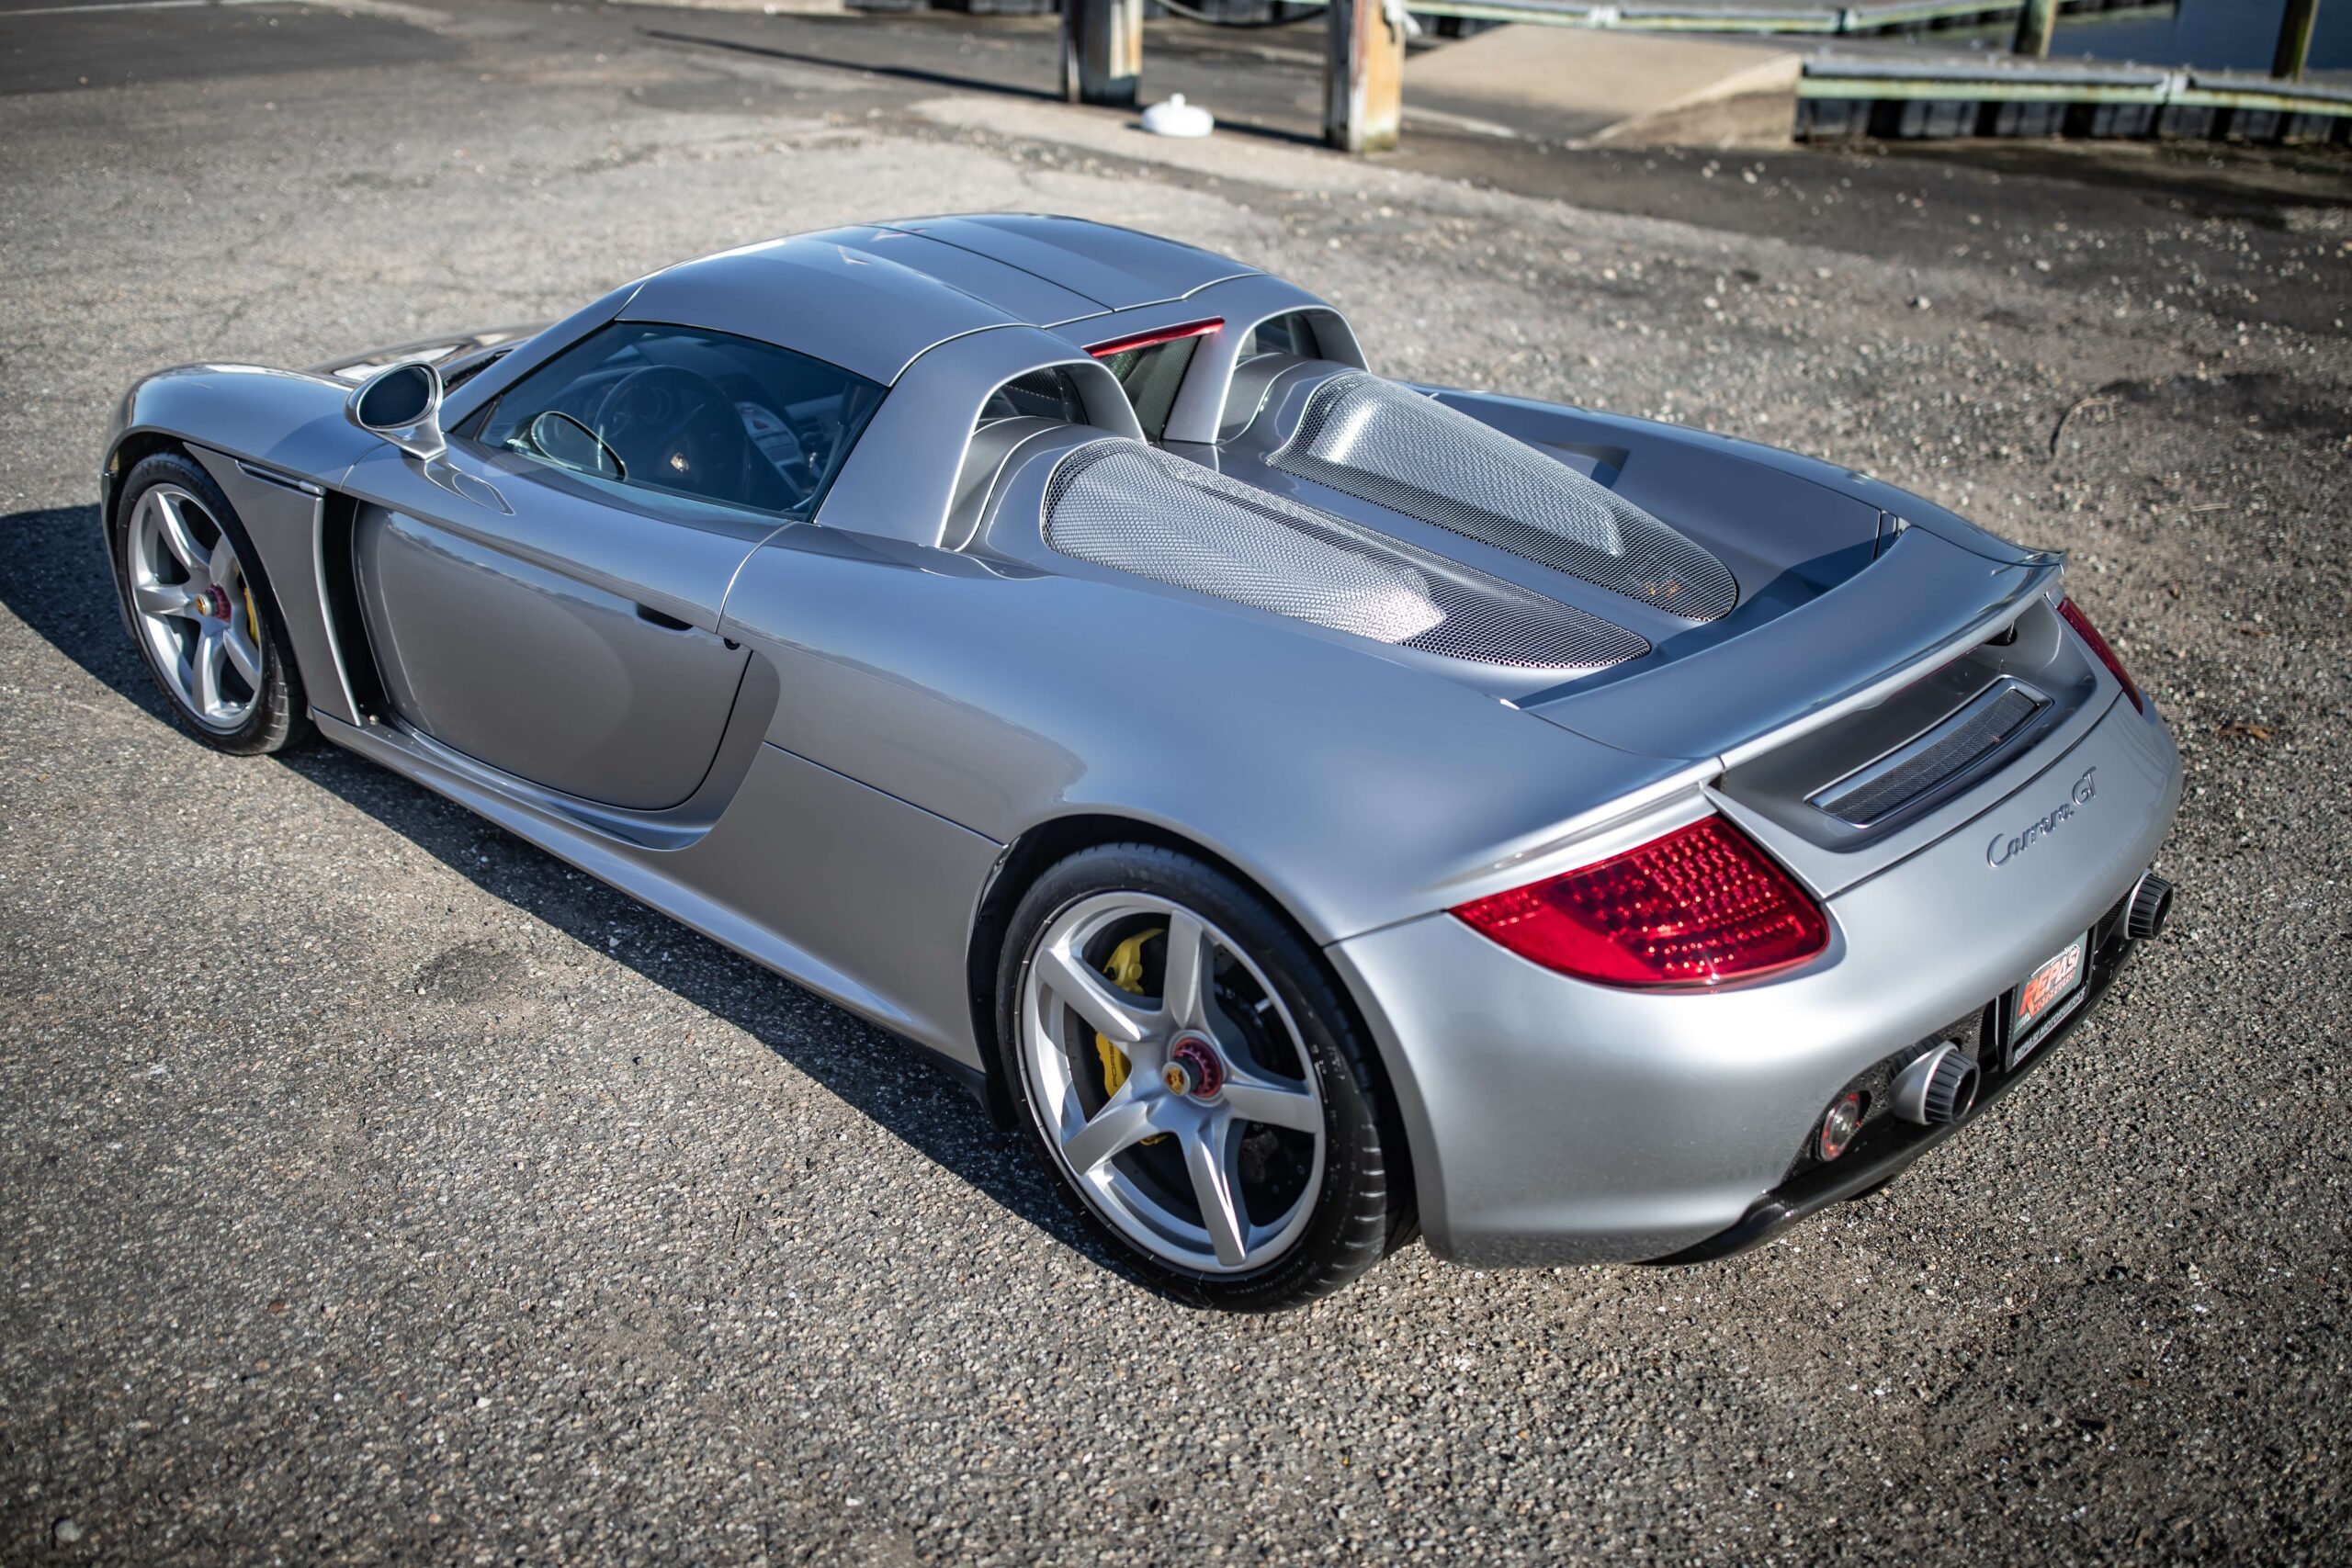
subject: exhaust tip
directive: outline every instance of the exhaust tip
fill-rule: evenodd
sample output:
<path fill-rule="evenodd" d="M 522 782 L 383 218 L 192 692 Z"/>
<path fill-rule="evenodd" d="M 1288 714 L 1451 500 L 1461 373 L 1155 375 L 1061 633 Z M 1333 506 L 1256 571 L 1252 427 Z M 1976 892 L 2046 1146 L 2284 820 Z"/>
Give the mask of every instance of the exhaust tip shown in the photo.
<path fill-rule="evenodd" d="M 2174 890 L 2172 883 L 2150 871 L 2143 874 L 2131 895 L 2126 916 L 2126 933 L 2132 941 L 2150 940 L 2160 935 L 2168 919 Z"/>
<path fill-rule="evenodd" d="M 1947 1041 L 1913 1061 L 1897 1076 L 1891 1088 L 1893 1109 L 1899 1117 L 1920 1125 L 1943 1125 L 1958 1121 L 1973 1106 L 1979 1083 L 1977 1064 L 1953 1043 Z"/>
<path fill-rule="evenodd" d="M 1923 1098 L 1923 1108 L 1929 1124 L 1944 1124 L 1955 1122 L 1973 1107 L 1978 1085 L 1978 1070 L 1973 1061 L 1954 1049 L 1929 1076 Z"/>

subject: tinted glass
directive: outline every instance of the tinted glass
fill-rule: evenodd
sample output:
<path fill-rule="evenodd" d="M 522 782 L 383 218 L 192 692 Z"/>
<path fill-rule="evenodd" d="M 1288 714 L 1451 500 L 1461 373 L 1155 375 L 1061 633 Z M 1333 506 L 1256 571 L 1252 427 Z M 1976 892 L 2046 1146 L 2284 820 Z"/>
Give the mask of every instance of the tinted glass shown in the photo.
<path fill-rule="evenodd" d="M 521 380 L 496 402 L 480 430 L 481 442 L 593 479 L 768 513 L 804 515 L 813 510 L 885 393 L 883 388 L 835 367 L 778 346 L 705 330 L 646 323 L 610 325 Z"/>
<path fill-rule="evenodd" d="M 1311 324 L 1304 313 L 1293 312 L 1272 318 L 1253 327 L 1239 356 L 1244 359 L 1268 353 L 1278 353 L 1309 358 L 1317 357 L 1317 349 Z"/>
<path fill-rule="evenodd" d="M 1025 416 L 1039 417 L 1074 423 L 1088 423 L 1083 401 L 1075 382 L 1067 371 L 1052 368 L 1033 372 L 1009 382 L 993 393 L 983 407 L 978 422 L 982 425 L 1000 419 Z"/>
<path fill-rule="evenodd" d="M 1172 406 L 1200 338 L 1189 337 L 1106 355 L 1100 358 L 1125 389 L 1146 437 L 1154 442 L 1160 441 Z"/>

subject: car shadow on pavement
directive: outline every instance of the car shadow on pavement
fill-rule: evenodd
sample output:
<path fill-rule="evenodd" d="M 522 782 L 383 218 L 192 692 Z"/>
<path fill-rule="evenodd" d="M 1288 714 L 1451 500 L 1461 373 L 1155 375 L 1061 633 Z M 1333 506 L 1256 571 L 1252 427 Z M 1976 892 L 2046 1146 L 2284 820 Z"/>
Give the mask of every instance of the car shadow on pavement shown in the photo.
<path fill-rule="evenodd" d="M 315 741 L 267 761 L 281 764 L 398 833 L 479 887 L 748 1034 L 904 1143 L 1057 1240 L 1147 1289 L 1157 1288 L 1130 1270 L 1078 1220 L 1020 1139 L 999 1129 L 975 1098 L 932 1055 L 644 906 L 418 784 L 331 745 Z M 190 747 L 122 626 L 99 536 L 97 507 L 85 505 L 0 514 L 0 602 L 44 640 Z"/>

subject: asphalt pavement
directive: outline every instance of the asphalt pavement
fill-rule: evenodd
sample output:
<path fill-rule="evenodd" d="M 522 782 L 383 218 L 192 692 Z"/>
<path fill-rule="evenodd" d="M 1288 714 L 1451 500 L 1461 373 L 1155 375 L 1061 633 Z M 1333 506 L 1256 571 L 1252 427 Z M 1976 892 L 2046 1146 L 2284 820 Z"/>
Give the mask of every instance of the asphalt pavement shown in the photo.
<path fill-rule="evenodd" d="M 1152 26 L 1147 80 L 1236 110 L 1231 131 L 1184 148 L 1052 102 L 1045 29 L 965 17 L 869 20 L 502 3 L 0 14 L 0 1562 L 188 1562 L 2343 1561 L 2346 1554 L 2346 964 L 2352 953 L 2347 543 L 2352 543 L 2352 167 L 2340 156 L 2186 148 L 1599 153 L 1424 123 L 1396 157 L 1351 164 L 1311 147 L 1312 44 Z M 175 734 L 119 625 L 96 538 L 95 479 L 110 400 L 144 370 L 200 359 L 296 365 L 453 328 L 551 317 L 648 268 L 748 240 L 854 219 L 984 207 L 1069 211 L 1158 230 L 1260 262 L 1333 298 L 1384 370 L 1679 420 L 1828 455 L 2074 556 L 2072 585 L 2182 739 L 2188 795 L 2162 866 L 2182 888 L 2173 929 L 2031 1084 L 1895 1184 L 1753 1256 L 1694 1269 L 1471 1273 L 1412 1247 L 1314 1310 L 1264 1320 L 1190 1314 L 1125 1280 L 959 1089 L 899 1043 L 413 786 L 331 749 L 237 761 Z"/>

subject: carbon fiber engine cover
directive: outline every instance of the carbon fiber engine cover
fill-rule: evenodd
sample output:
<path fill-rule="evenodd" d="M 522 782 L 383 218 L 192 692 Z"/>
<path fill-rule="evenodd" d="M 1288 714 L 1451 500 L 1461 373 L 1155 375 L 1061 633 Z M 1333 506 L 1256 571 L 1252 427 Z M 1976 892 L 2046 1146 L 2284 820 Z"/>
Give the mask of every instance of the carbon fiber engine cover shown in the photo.
<path fill-rule="evenodd" d="M 1293 437 L 1269 460 L 1274 468 L 1483 543 L 1691 620 L 1713 621 L 1735 607 L 1739 591 L 1732 574 L 1712 553 L 1643 510 L 1544 453 L 1422 394 L 1363 371 L 1335 376 L 1313 389 Z"/>
<path fill-rule="evenodd" d="M 1069 452 L 1048 483 L 1044 501 L 1043 534 L 1051 548 L 1078 559 L 1388 644 L 1490 664 L 1558 670 L 1591 670 L 1642 657 L 1650 650 L 1645 638 L 1604 620 L 1130 440 L 1102 440 Z"/>

